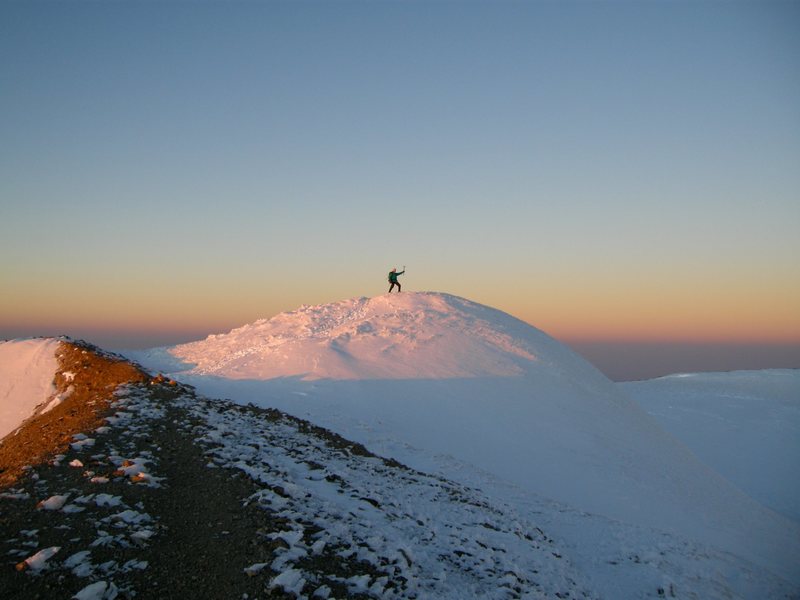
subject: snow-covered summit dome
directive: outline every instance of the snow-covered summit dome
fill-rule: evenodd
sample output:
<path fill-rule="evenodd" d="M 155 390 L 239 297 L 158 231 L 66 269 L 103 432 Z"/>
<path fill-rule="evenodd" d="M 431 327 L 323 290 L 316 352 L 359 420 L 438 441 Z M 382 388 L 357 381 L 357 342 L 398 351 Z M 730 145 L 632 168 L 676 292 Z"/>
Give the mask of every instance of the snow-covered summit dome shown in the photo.
<path fill-rule="evenodd" d="M 699 461 L 591 364 L 545 333 L 501 311 L 450 295 L 430 292 L 402 293 L 303 307 L 196 342 L 145 352 L 136 357 L 147 365 L 165 366 L 173 377 L 196 386 L 202 394 L 285 410 L 365 445 L 373 451 L 425 472 L 462 473 L 465 483 L 473 484 L 469 469 L 454 465 L 471 465 L 494 478 L 576 508 L 636 525 L 678 532 L 767 564 L 779 564 L 781 573 L 797 572 L 797 526 L 761 506 Z"/>
<path fill-rule="evenodd" d="M 436 379 L 525 375 L 544 367 L 566 369 L 574 376 L 576 370 L 591 378 L 604 378 L 590 365 L 541 331 L 503 312 L 448 294 L 429 292 L 408 292 L 367 298 L 362 297 L 316 306 L 307 306 L 235 329 L 226 334 L 212 335 L 204 340 L 180 345 L 170 349 L 172 356 L 194 365 L 193 373 L 233 378 L 262 379 L 297 376 L 309 379 L 406 379 L 413 378 Z"/>

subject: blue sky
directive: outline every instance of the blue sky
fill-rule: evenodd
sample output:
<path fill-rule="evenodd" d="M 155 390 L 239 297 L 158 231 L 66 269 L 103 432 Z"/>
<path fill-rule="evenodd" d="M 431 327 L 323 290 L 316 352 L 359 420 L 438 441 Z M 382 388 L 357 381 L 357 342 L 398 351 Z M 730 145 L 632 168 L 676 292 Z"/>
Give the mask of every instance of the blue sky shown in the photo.
<path fill-rule="evenodd" d="M 164 334 L 210 333 L 297 306 L 383 292 L 385 270 L 408 263 L 407 288 L 453 292 L 506 310 L 562 338 L 800 343 L 800 244 L 796 235 L 800 218 L 800 4 L 764 2 L 391 2 L 11 3 L 0 5 L 0 139 L 0 274 L 11 291 L 0 304 L 0 336 L 32 331 Z"/>

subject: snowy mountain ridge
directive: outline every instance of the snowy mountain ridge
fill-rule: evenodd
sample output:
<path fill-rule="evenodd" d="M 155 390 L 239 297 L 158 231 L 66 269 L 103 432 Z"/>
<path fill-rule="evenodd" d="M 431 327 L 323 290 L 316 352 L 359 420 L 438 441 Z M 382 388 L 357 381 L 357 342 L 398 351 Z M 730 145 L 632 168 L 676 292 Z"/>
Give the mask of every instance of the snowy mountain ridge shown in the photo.
<path fill-rule="evenodd" d="M 108 399 L 93 404 L 106 418 L 67 438 L 60 453 L 27 469 L 14 486 L 0 492 L 0 511 L 3 515 L 0 549 L 8 567 L 0 572 L 0 588 L 10 597 L 76 597 L 82 600 L 133 597 L 144 599 L 214 597 L 348 598 L 483 598 L 516 599 L 703 597 L 708 599 L 793 597 L 796 586 L 743 559 L 675 535 L 608 520 L 512 490 L 508 502 L 448 478 L 423 473 L 370 453 L 363 447 L 303 420 L 272 410 L 262 410 L 198 396 L 194 390 L 159 376 L 105 387 Z M 71 349 L 81 367 L 84 360 L 97 367 L 79 370 L 101 373 L 94 350 L 80 345 Z M 76 410 L 75 399 L 94 383 L 92 377 L 76 377 L 77 393 L 64 402 Z M 565 530 L 579 532 L 578 538 L 564 539 Z M 34 420 L 25 427 L 36 429 L 42 424 Z"/>
<path fill-rule="evenodd" d="M 78 599 L 256 597 L 307 598 L 535 598 L 592 597 L 581 576 L 561 550 L 534 521 L 514 512 L 513 507 L 492 503 L 478 491 L 374 456 L 361 447 L 309 423 L 272 410 L 258 410 L 197 396 L 191 388 L 157 377 L 104 387 L 106 399 L 91 402 L 99 418 L 78 434 L 63 429 L 47 460 L 33 460 L 10 484 L 0 485 L 0 555 L 6 557 L 0 577 L 0 597 L 73 597 Z M 84 371 L 102 371 L 95 350 L 56 340 L 41 340 L 36 349 L 47 350 L 56 342 L 62 354 L 72 351 Z M 17 343 L 15 365 L 39 367 L 39 354 Z M 23 451 L 28 444 L 12 434 L 2 442 Z M 77 396 L 83 396 L 94 380 L 79 377 Z M 35 432 L 45 424 L 35 416 L 22 427 Z M 67 410 L 81 409 L 72 396 Z M 769 583 L 783 589 L 786 585 L 773 579 Z"/>
<path fill-rule="evenodd" d="M 627 524 L 672 532 L 735 554 L 793 578 L 800 572 L 800 527 L 764 507 L 702 462 L 685 446 L 664 431 L 637 403 L 580 356 L 539 330 L 501 311 L 444 293 L 405 293 L 359 298 L 289 312 L 192 343 L 133 354 L 133 358 L 154 369 L 167 369 L 172 377 L 196 387 L 204 396 L 277 409 L 313 422 L 420 471 L 453 478 L 463 484 L 496 491 L 495 499 L 505 502 L 508 483 L 528 493 Z"/>
<path fill-rule="evenodd" d="M 413 332 L 422 318 L 434 332 L 451 329 L 459 336 L 437 338 L 428 345 L 441 353 L 454 338 L 487 360 L 494 354 L 508 358 L 503 345 L 484 343 L 493 333 L 535 358 L 510 353 L 515 375 L 340 380 L 298 376 L 256 380 L 193 373 L 178 365 L 177 377 L 212 392 L 205 397 L 167 377 L 147 375 L 87 344 L 60 343 L 58 390 L 74 384 L 75 392 L 50 412 L 32 416 L 4 448 L 24 461 L 19 486 L 0 493 L 0 512 L 10 516 L 0 540 L 8 562 L 23 561 L 0 577 L 22 598 L 68 577 L 70 589 L 93 599 L 137 591 L 137 597 L 199 596 L 193 572 L 213 572 L 214 589 L 224 595 L 281 590 L 290 597 L 606 597 L 792 598 L 800 591 L 798 525 L 770 512 L 702 464 L 593 367 L 544 334 L 504 313 L 447 295 L 411 295 L 387 299 L 378 322 L 394 322 L 399 346 L 410 347 L 402 332 Z M 363 320 L 370 318 L 369 302 L 356 298 L 349 306 L 327 307 L 308 307 L 280 316 L 323 346 L 349 328 L 351 345 Z M 40 439 L 43 425 L 52 428 L 52 439 L 67 446 L 50 461 L 31 460 L 28 443 Z M 20 344 L 8 357 L 19 373 L 49 374 Z M 111 412 L 99 423 L 88 414 L 62 433 L 68 414 L 103 410 L 111 393 Z M 255 327 L 248 326 L 206 339 L 243 344 Z M 767 374 L 734 377 L 738 397 L 745 379 L 748 395 L 761 388 Z M 798 374 L 787 373 L 779 385 L 792 409 Z M 169 348 L 141 354 L 147 360 L 169 357 Z M 731 397 L 723 377 L 708 387 Z M 481 322 L 474 340 L 469 319 Z"/>

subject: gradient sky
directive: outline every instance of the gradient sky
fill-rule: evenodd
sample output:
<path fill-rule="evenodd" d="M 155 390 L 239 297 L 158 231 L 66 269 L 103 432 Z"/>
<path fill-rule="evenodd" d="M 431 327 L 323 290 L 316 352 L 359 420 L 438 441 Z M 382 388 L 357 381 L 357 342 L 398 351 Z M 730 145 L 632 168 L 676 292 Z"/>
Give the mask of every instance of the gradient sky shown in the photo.
<path fill-rule="evenodd" d="M 385 293 L 388 268 L 408 265 L 404 289 L 447 291 L 503 309 L 569 343 L 697 344 L 787 348 L 773 366 L 797 366 L 800 345 L 800 3 L 751 2 L 341 2 L 1 3 L 0 24 L 0 337 L 66 333 L 117 348 L 194 339 L 306 304 Z"/>

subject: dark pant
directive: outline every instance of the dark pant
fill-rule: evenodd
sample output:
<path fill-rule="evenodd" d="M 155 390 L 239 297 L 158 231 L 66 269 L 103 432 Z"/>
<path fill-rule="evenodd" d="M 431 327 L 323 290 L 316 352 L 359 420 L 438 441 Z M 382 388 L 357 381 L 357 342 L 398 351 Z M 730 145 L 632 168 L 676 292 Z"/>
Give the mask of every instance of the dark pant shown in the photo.
<path fill-rule="evenodd" d="M 395 285 L 397 286 L 399 293 L 401 290 L 401 286 L 399 282 L 397 281 L 394 281 L 390 283 L 389 293 L 391 293 Z"/>

